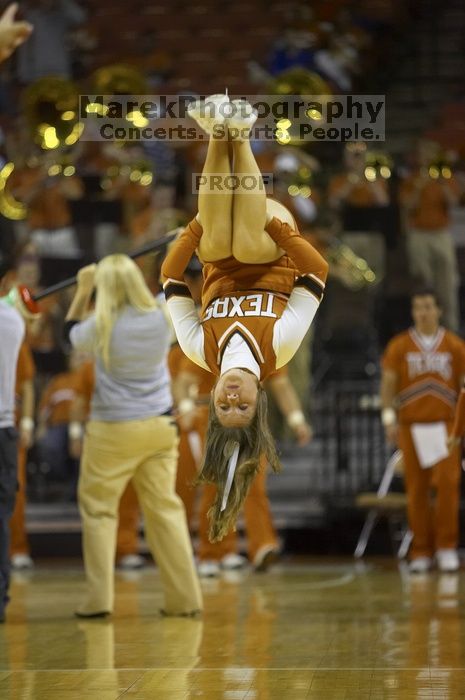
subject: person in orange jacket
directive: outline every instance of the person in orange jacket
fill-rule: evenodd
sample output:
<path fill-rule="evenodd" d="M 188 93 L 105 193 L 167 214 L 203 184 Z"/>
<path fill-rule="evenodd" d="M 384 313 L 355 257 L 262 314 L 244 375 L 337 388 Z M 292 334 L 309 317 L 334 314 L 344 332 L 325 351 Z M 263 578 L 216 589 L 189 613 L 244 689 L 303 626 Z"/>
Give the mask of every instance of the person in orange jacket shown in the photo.
<path fill-rule="evenodd" d="M 10 521 L 10 561 L 13 569 L 17 570 L 33 568 L 33 561 L 31 557 L 25 522 L 26 490 L 26 471 L 27 451 L 32 446 L 34 438 L 34 424 L 35 400 L 34 387 L 35 365 L 28 343 L 24 341 L 20 349 L 16 373 L 16 421 L 20 437 L 18 445 L 18 486 L 14 511 Z"/>

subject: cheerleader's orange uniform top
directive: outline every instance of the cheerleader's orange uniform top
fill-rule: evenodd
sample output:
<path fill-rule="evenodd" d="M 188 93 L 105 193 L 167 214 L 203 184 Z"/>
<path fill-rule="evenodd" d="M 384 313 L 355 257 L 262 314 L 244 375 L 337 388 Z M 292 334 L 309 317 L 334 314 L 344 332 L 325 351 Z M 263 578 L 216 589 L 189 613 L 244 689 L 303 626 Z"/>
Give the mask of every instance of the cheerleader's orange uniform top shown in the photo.
<path fill-rule="evenodd" d="M 288 363 L 297 350 L 313 320 L 323 295 L 329 265 L 309 242 L 287 224 L 273 218 L 264 229 L 285 253 L 281 258 L 267 264 L 244 264 L 231 257 L 219 261 L 205 263 L 203 271 L 202 310 L 200 319 L 184 278 L 184 272 L 201 239 L 202 227 L 194 218 L 171 248 L 162 266 L 165 295 L 178 340 L 183 351 L 192 361 L 218 376 L 232 368 L 244 368 L 254 373 L 262 381 L 276 370 Z"/>

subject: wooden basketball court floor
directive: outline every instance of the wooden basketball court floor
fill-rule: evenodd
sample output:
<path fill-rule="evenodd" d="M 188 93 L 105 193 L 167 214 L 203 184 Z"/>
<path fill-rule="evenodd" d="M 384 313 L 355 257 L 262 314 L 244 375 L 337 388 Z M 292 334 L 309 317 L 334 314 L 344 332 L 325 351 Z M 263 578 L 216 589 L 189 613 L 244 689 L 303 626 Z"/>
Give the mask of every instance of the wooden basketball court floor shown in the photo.
<path fill-rule="evenodd" d="M 83 591 L 83 573 L 78 562 L 56 565 L 39 564 L 33 573 L 13 576 L 12 599 L 5 624 L 0 625 L 0 699 L 5 700 L 118 700 L 187 700 L 260 700 L 426 698 L 448 699 L 465 698 L 465 574 L 412 576 L 387 559 L 357 565 L 351 560 L 287 560 L 266 574 L 233 573 L 202 582 L 206 607 L 202 620 L 159 618 L 156 613 L 162 602 L 159 578 L 154 567 L 134 574 L 117 574 L 115 614 L 109 619 L 81 621 L 71 615 Z"/>

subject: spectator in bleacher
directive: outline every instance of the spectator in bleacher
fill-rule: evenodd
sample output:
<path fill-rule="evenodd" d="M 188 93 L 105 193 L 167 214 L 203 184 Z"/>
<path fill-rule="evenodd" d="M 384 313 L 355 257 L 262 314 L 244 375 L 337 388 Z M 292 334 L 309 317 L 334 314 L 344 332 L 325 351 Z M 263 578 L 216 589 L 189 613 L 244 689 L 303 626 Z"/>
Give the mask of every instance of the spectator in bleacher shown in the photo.
<path fill-rule="evenodd" d="M 277 75 L 286 70 L 297 67 L 310 70 L 314 68 L 315 47 L 316 37 L 310 32 L 305 30 L 289 28 L 285 31 L 280 33 L 279 37 L 272 47 L 271 54 L 269 61 L 269 70 L 272 75 Z"/>
<path fill-rule="evenodd" d="M 324 79 L 329 81 L 339 92 L 349 92 L 352 87 L 352 83 L 353 75 L 357 73 L 358 67 L 358 54 L 355 48 L 347 43 L 344 38 L 336 35 L 330 35 L 327 44 L 321 47 L 315 52 L 314 61 L 315 69 Z"/>
<path fill-rule="evenodd" d="M 417 573 L 427 572 L 432 566 L 435 555 L 440 571 L 458 571 L 459 565 L 457 550 L 459 531 L 460 471 L 460 453 L 457 445 L 448 453 L 447 438 L 452 426 L 456 401 L 465 373 L 465 342 L 440 325 L 441 309 L 434 291 L 425 288 L 412 295 L 413 327 L 393 338 L 388 345 L 382 360 L 382 382 L 381 386 L 382 420 L 388 442 L 402 449 L 408 505 L 409 526 L 414 535 L 410 555 L 410 571 Z M 433 509 L 431 492 L 434 488 L 436 495 Z"/>
<path fill-rule="evenodd" d="M 33 565 L 26 529 L 25 516 L 27 476 L 26 472 L 27 452 L 32 445 L 34 437 L 35 396 L 34 385 L 35 367 L 31 351 L 26 341 L 24 341 L 19 352 L 16 374 L 16 422 L 19 429 L 18 460 L 18 489 L 16 493 L 16 501 L 14 511 L 10 521 L 10 557 L 12 569 L 30 569 Z"/>
<path fill-rule="evenodd" d="M 73 28 L 84 22 L 86 13 L 75 0 L 26 0 L 21 7 L 26 20 L 34 26 L 34 32 L 31 40 L 19 50 L 17 70 L 19 81 L 24 84 L 28 84 L 46 76 L 61 76 L 67 78 L 71 78 L 71 59 L 69 48 L 68 32 Z"/>
<path fill-rule="evenodd" d="M 427 141 L 421 141 L 417 148 L 417 163 L 415 171 L 403 181 L 400 191 L 400 197 L 406 216 L 407 240 L 410 268 L 412 273 L 422 283 L 432 287 L 435 291 L 443 309 L 443 324 L 452 331 L 457 331 L 459 327 L 459 315 L 458 296 L 459 278 L 456 251 L 453 238 L 450 231 L 450 209 L 458 204 L 461 189 L 455 179 L 446 168 L 447 177 L 443 177 L 443 169 L 439 168 L 439 176 L 432 177 L 438 173 L 431 168 L 438 155 L 437 145 Z"/>
<path fill-rule="evenodd" d="M 51 176 L 50 171 L 57 159 L 57 154 L 41 156 L 41 161 L 34 164 L 24 162 L 22 167 L 16 168 L 9 179 L 8 186 L 12 195 L 27 206 L 27 225 L 30 237 L 40 255 L 51 257 L 74 257 L 79 255 L 79 247 L 72 221 L 70 206 L 70 201 L 78 199 L 82 196 L 82 183 L 77 176 L 66 177 L 61 172 Z"/>

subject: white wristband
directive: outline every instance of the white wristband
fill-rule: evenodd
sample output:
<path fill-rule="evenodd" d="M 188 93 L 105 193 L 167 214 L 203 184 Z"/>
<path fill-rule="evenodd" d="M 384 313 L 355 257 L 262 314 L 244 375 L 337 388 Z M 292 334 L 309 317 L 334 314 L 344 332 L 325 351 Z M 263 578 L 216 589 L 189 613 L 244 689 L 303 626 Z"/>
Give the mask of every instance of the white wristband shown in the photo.
<path fill-rule="evenodd" d="M 395 425 L 397 421 L 397 417 L 396 413 L 394 409 L 389 407 L 390 408 L 384 408 L 381 413 L 381 421 L 384 427 L 389 427 Z"/>
<path fill-rule="evenodd" d="M 195 409 L 196 405 L 194 400 L 190 398 L 184 398 L 179 402 L 178 407 L 178 415 L 183 416 L 191 412 Z"/>
<path fill-rule="evenodd" d="M 28 432 L 32 432 L 34 429 L 35 424 L 33 419 L 31 417 L 25 416 L 20 419 L 20 429 Z"/>
<path fill-rule="evenodd" d="M 74 440 L 80 440 L 83 435 L 83 429 L 82 424 L 77 421 L 71 421 L 68 426 L 68 435 L 69 439 Z"/>
<path fill-rule="evenodd" d="M 290 412 L 286 418 L 288 424 L 290 428 L 296 428 L 300 426 L 305 424 L 306 420 L 304 414 L 301 410 L 295 410 Z"/>

